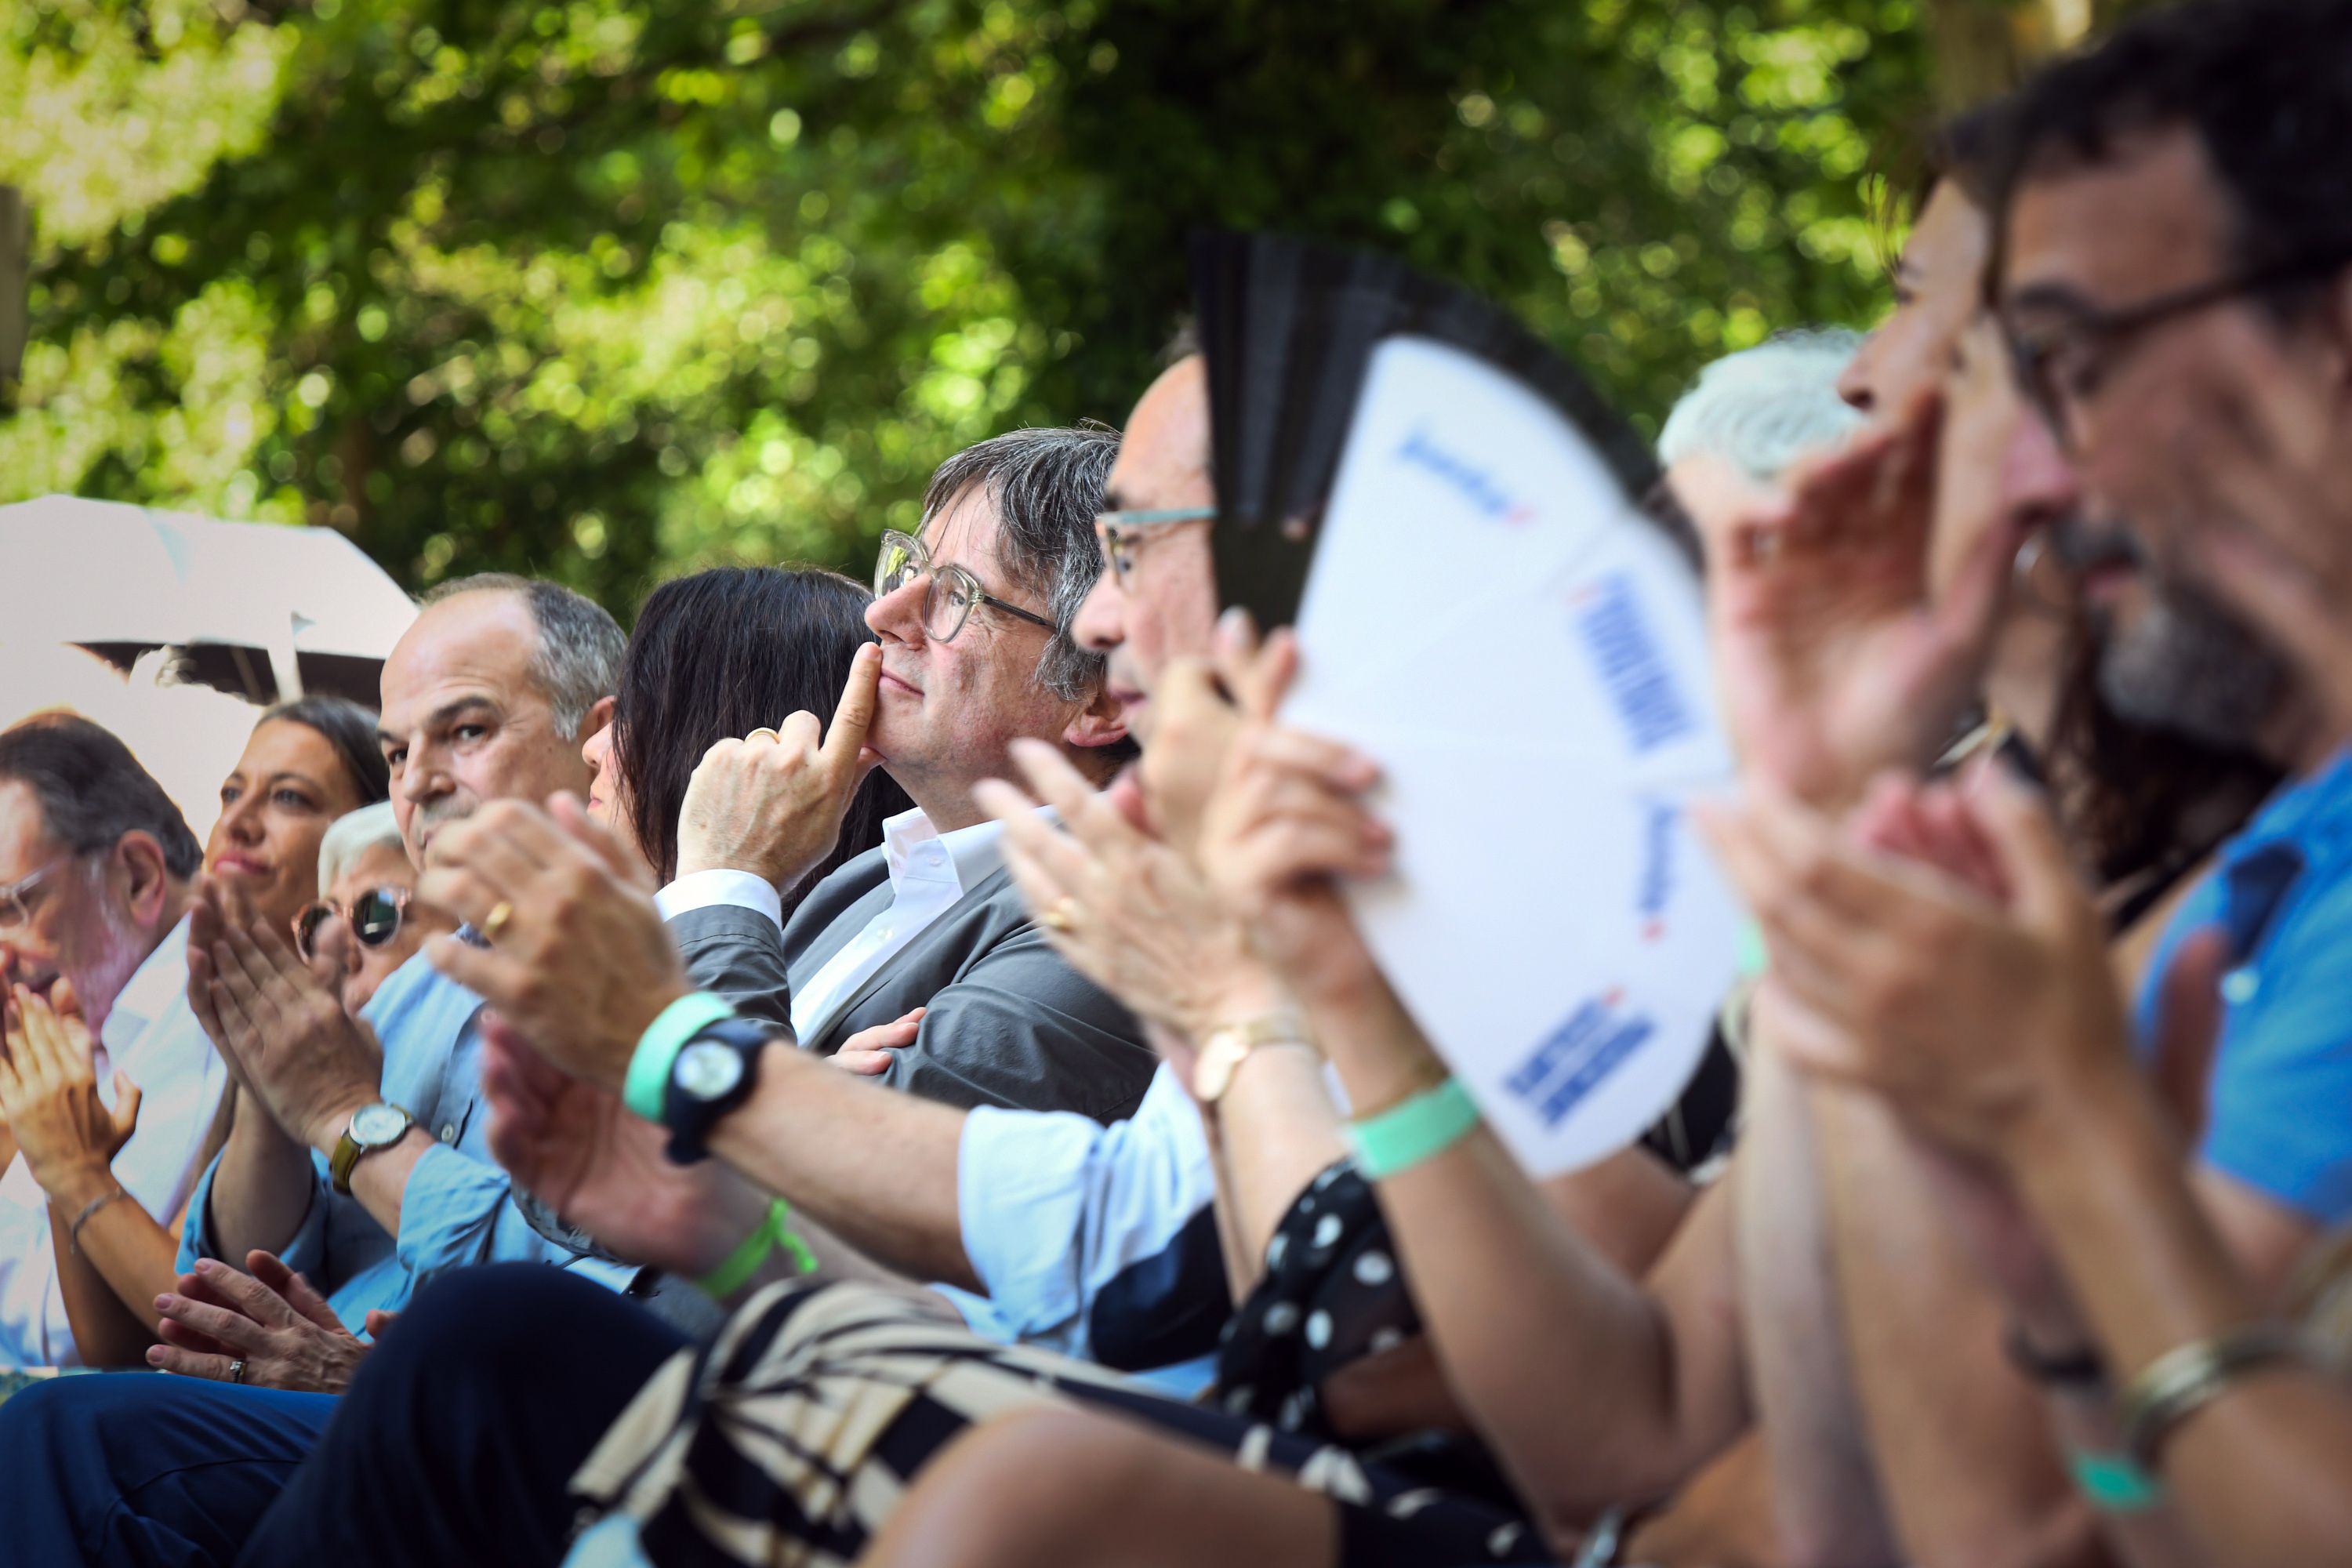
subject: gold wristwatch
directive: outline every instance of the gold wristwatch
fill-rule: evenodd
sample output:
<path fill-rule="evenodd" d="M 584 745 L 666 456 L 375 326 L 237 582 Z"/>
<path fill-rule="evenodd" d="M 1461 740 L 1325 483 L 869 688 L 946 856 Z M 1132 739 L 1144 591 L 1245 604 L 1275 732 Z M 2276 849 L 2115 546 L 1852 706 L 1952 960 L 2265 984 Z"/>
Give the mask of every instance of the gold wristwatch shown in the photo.
<path fill-rule="evenodd" d="M 1204 1105 L 1215 1104 L 1227 1092 L 1242 1062 L 1259 1047 L 1274 1044 L 1312 1045 L 1301 1020 L 1289 1015 L 1274 1015 L 1215 1027 L 1204 1039 L 1197 1051 L 1192 1087 L 1196 1099 Z"/>

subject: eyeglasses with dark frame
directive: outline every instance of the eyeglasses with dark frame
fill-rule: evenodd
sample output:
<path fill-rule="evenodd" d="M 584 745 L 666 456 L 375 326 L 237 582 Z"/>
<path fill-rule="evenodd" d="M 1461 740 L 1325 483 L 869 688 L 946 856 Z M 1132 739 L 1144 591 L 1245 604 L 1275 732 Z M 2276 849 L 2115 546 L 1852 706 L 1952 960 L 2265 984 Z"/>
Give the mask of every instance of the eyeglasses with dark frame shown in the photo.
<path fill-rule="evenodd" d="M 950 642 L 960 632 L 975 605 L 985 605 L 1055 634 L 1060 630 L 1054 621 L 988 593 L 971 571 L 955 563 L 934 563 L 921 540 L 896 530 L 885 530 L 875 572 L 874 591 L 877 599 L 886 597 L 919 577 L 928 575 L 919 616 L 926 636 L 938 642 Z"/>
<path fill-rule="evenodd" d="M 2115 311 L 2079 308 L 2036 328 L 2020 325 L 2007 310 L 2001 313 L 2002 328 L 2021 390 L 2063 447 L 2071 445 L 2069 410 L 2095 393 L 2120 351 L 2154 328 L 2242 297 L 2315 279 L 2352 263 L 2352 247 L 2339 247 L 2233 274 Z"/>
<path fill-rule="evenodd" d="M 26 895 L 35 890 L 76 858 L 72 854 L 60 856 L 14 882 L 0 887 L 0 933 L 12 932 L 26 926 L 31 919 L 31 909 L 26 900 Z"/>
<path fill-rule="evenodd" d="M 306 963 L 315 957 L 317 936 L 329 918 L 341 918 L 350 928 L 353 937 L 362 947 L 378 948 L 394 940 L 404 921 L 404 912 L 411 900 L 411 889 L 398 885 L 386 885 L 370 890 L 348 906 L 326 900 L 315 901 L 299 911 L 290 923 L 298 954 Z"/>
<path fill-rule="evenodd" d="M 1214 506 L 1168 509 L 1112 510 L 1098 514 L 1094 522 L 1108 564 L 1122 588 L 1133 579 L 1137 543 L 1166 529 L 1184 523 L 1212 520 L 1217 515 Z"/>

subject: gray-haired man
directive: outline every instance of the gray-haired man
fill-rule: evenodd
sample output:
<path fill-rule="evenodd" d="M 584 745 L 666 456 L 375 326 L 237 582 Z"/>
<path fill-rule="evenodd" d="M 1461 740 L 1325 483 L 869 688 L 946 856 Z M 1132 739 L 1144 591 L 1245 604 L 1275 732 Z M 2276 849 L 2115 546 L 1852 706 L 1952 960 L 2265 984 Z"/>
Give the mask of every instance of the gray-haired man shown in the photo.
<path fill-rule="evenodd" d="M 580 1257 L 534 1230 L 487 1150 L 487 1116 L 477 1113 L 479 999 L 416 960 L 383 982 L 364 1014 L 377 1045 L 343 1013 L 337 994 L 303 975 L 289 952 L 243 937 L 225 967 L 206 950 L 226 936 L 209 910 L 199 910 L 193 971 L 208 1024 L 250 1088 L 252 1101 L 190 1205 L 181 1266 L 209 1257 L 242 1268 L 250 1249 L 272 1250 L 322 1288 L 341 1320 L 356 1330 L 371 1310 L 396 1310 L 421 1282 L 453 1268 L 497 1259 L 536 1258 L 587 1268 L 620 1286 L 635 1270 Z M 559 790 L 584 791 L 590 776 L 580 742 L 609 720 L 625 641 L 604 610 L 557 585 L 498 575 L 457 581 L 435 593 L 384 666 L 380 739 L 391 768 L 394 809 L 410 854 L 421 866 L 435 833 L 494 798 L 541 801 Z M 205 1008 L 204 983 L 216 976 L 252 999 Z M 240 1381 L 277 1381 L 275 1369 L 254 1364 Z"/>
<path fill-rule="evenodd" d="M 1087 775 L 1105 784 L 1131 751 L 1116 701 L 1104 691 L 1102 658 L 1073 642 L 1069 626 L 1101 569 L 1093 521 L 1118 441 L 1107 428 L 1021 429 L 969 448 L 940 467 L 929 488 L 919 536 L 885 533 L 868 619 L 882 645 L 862 762 L 884 766 L 918 806 L 887 824 L 884 846 L 845 865 L 809 893 L 777 942 L 778 893 L 830 848 L 839 818 L 780 833 L 780 800 L 813 735 L 721 743 L 702 766 L 681 816 L 679 876 L 657 900 L 698 977 L 722 954 L 750 973 L 731 978 L 740 990 L 763 968 L 788 978 L 793 1034 L 803 1048 L 831 1054 L 852 1034 L 926 1008 L 911 1043 L 890 1052 L 885 1081 L 950 1105 L 1075 1110 L 1108 1122 L 1133 1112 L 1157 1064 L 1131 1015 L 1064 963 L 1034 928 L 1002 863 L 997 826 L 971 799 L 975 784 L 1009 773 L 1008 746 L 1022 737 L 1055 741 Z"/>

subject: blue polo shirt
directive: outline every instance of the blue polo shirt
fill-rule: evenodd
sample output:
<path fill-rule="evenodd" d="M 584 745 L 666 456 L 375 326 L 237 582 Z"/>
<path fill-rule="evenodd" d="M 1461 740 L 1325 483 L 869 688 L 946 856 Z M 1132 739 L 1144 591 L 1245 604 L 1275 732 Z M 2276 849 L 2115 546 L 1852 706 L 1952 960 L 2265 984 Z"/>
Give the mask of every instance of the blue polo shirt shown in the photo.
<path fill-rule="evenodd" d="M 2233 966 L 2223 981 L 2224 1022 L 2210 1089 L 2210 1116 L 2200 1152 L 2203 1162 L 2324 1226 L 2352 1221 L 2352 751 L 2278 792 L 2241 832 L 2219 850 L 2215 867 L 2183 901 L 2159 943 L 2139 1005 L 2141 1038 L 2155 1039 L 2161 977 L 2186 935 L 2217 922 L 2228 932 Z"/>

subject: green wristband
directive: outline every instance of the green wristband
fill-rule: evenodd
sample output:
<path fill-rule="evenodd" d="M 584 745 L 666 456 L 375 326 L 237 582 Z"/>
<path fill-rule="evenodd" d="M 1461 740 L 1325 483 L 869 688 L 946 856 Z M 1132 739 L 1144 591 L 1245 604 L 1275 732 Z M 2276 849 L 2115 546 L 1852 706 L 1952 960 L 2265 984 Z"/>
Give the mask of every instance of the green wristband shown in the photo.
<path fill-rule="evenodd" d="M 1349 1122 L 1346 1131 L 1359 1168 L 1367 1180 L 1377 1181 L 1394 1176 L 1446 1151 L 1478 1125 L 1482 1116 L 1475 1101 L 1457 1079 L 1449 1077 L 1444 1083 L 1373 1117 Z"/>
<path fill-rule="evenodd" d="M 2126 1456 L 2103 1454 L 2075 1449 L 2068 1454 L 2068 1466 L 2078 1492 L 2099 1511 L 2115 1514 L 2141 1512 L 2162 1507 L 2166 1500 L 2161 1483 Z"/>
<path fill-rule="evenodd" d="M 817 1262 L 804 1240 L 788 1227 L 789 1205 L 781 1198 L 774 1200 L 761 1220 L 731 1254 L 698 1282 L 698 1289 L 721 1301 L 741 1289 L 755 1274 L 771 1252 L 780 1246 L 793 1258 L 797 1273 L 814 1273 Z"/>
<path fill-rule="evenodd" d="M 662 1121 L 668 1080 L 677 1056 L 696 1034 L 710 1024 L 733 1015 L 733 1008 L 721 998 L 706 991 L 682 995 L 665 1008 L 644 1032 L 630 1060 L 623 1087 L 623 1100 L 629 1110 L 643 1119 L 657 1123 Z"/>

